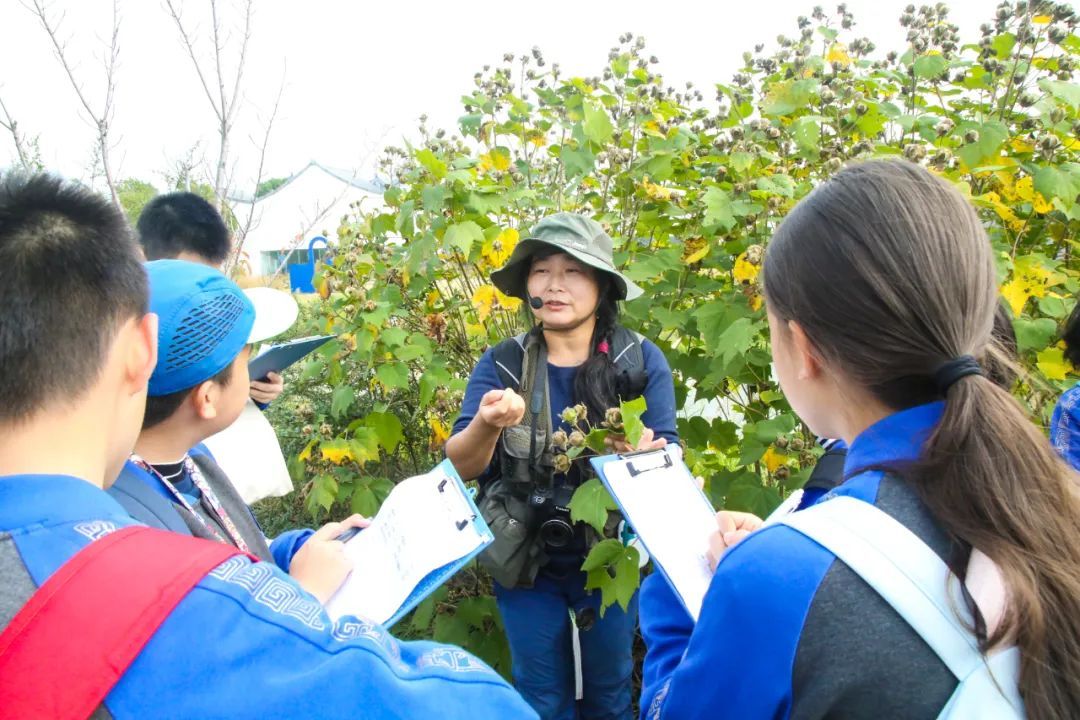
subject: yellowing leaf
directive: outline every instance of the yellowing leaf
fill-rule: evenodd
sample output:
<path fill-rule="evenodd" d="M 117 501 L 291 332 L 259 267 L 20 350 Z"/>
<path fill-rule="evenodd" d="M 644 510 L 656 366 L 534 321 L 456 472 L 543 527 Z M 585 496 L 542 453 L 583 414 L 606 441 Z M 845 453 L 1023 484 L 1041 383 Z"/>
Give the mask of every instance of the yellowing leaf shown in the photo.
<path fill-rule="evenodd" d="M 323 459 L 333 463 L 339 465 L 346 460 L 353 460 L 353 455 L 347 443 L 341 440 L 329 442 L 325 442 L 321 444 L 320 448 Z"/>
<path fill-rule="evenodd" d="M 305 462 L 311 458 L 313 448 L 315 444 L 315 440 L 311 440 L 306 446 L 302 452 L 298 455 L 298 459 L 303 462 Z"/>
<path fill-rule="evenodd" d="M 501 267 L 509 258 L 519 239 L 519 232 L 515 229 L 509 228 L 501 231 L 494 239 L 484 242 L 482 248 L 483 257 L 494 267 Z"/>
<path fill-rule="evenodd" d="M 837 42 L 830 47 L 826 56 L 826 61 L 835 65 L 846 68 L 852 63 L 851 59 L 844 44 Z"/>
<path fill-rule="evenodd" d="M 522 305 L 522 300 L 519 298 L 508 296 L 496 289 L 496 303 L 503 308 L 512 311 L 516 311 Z"/>
<path fill-rule="evenodd" d="M 481 155 L 480 160 L 479 167 L 481 171 L 486 172 L 493 170 L 498 171 L 504 171 L 508 169 L 511 163 L 509 152 L 502 148 L 494 148 L 489 152 Z"/>
<path fill-rule="evenodd" d="M 1059 348 L 1054 347 L 1045 349 L 1037 354 L 1037 367 L 1049 380 L 1065 380 L 1070 368 L 1064 358 L 1064 352 Z"/>
<path fill-rule="evenodd" d="M 432 433 L 431 438 L 431 443 L 433 447 L 441 447 L 450 436 L 450 428 L 436 416 L 432 415 L 428 417 L 428 422 Z"/>
<path fill-rule="evenodd" d="M 426 299 L 426 304 L 429 309 L 434 309 L 436 302 L 440 299 L 441 295 L 438 289 L 433 289 L 427 294 Z"/>
<path fill-rule="evenodd" d="M 1002 170 L 994 173 L 998 180 L 1000 185 L 1001 193 L 1005 198 L 1011 201 L 1017 199 L 1017 194 L 1014 182 L 1013 174 L 1008 171 Z"/>
<path fill-rule="evenodd" d="M 477 311 L 478 317 L 481 323 L 485 321 L 491 313 L 495 300 L 496 288 L 492 285 L 483 285 L 476 289 L 473 294 L 471 300 L 473 305 Z"/>
<path fill-rule="evenodd" d="M 708 243 L 705 238 L 701 237 L 689 238 L 685 243 L 682 260 L 684 264 L 689 265 L 700 261 L 708 254 L 709 248 Z"/>
<path fill-rule="evenodd" d="M 1019 317 L 1027 301 L 1031 296 L 1025 283 L 1020 278 L 1015 278 L 1001 287 L 1000 293 L 1009 304 L 1014 316 Z"/>
<path fill-rule="evenodd" d="M 1030 143 L 1018 137 L 1013 139 L 1009 142 L 1011 147 L 1015 152 L 1022 153 L 1026 153 L 1034 151 L 1034 146 Z"/>
<path fill-rule="evenodd" d="M 1034 194 L 1033 179 L 1031 176 L 1026 176 L 1016 181 L 1015 188 L 1016 196 L 1024 201 L 1031 202 L 1033 199 Z"/>
<path fill-rule="evenodd" d="M 1048 15 L 1037 15 L 1032 18 L 1032 23 L 1038 25 L 1044 25 L 1049 24 L 1052 20 L 1052 16 Z"/>
<path fill-rule="evenodd" d="M 658 122 L 653 119 L 642 124 L 642 130 L 645 134 L 660 138 L 666 137 L 660 130 Z"/>
<path fill-rule="evenodd" d="M 668 201 L 672 199 L 673 194 L 672 190 L 651 182 L 647 176 L 642 181 L 642 187 L 648 197 L 660 201 Z"/>
<path fill-rule="evenodd" d="M 786 463 L 787 457 L 784 455 L 775 451 L 773 447 L 769 447 L 763 455 L 762 460 L 770 473 L 775 473 L 778 468 Z"/>
<path fill-rule="evenodd" d="M 738 283 L 742 283 L 749 284 L 754 282 L 759 272 L 760 268 L 747 260 L 746 253 L 742 252 L 737 258 L 734 264 L 733 273 L 734 280 Z"/>
<path fill-rule="evenodd" d="M 759 293 L 755 293 L 750 299 L 749 303 L 752 310 L 757 311 L 762 307 L 763 303 L 763 296 Z"/>
<path fill-rule="evenodd" d="M 547 142 L 546 136 L 541 132 L 535 132 L 528 135 L 528 140 L 534 147 L 544 147 Z"/>
<path fill-rule="evenodd" d="M 1040 193 L 1036 192 L 1032 201 L 1033 210 L 1039 214 L 1045 214 L 1053 210 L 1054 206 L 1048 201 Z"/>

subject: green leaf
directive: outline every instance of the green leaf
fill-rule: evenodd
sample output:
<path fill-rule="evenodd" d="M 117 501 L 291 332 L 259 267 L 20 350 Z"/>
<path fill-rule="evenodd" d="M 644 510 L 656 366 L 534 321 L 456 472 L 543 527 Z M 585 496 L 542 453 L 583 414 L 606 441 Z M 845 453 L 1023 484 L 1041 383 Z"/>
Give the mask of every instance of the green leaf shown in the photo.
<path fill-rule="evenodd" d="M 1046 348 L 1052 339 L 1057 333 L 1057 323 L 1049 318 L 1041 318 L 1036 320 L 1018 319 L 1013 321 L 1014 328 L 1017 340 L 1018 351 L 1039 350 Z"/>
<path fill-rule="evenodd" d="M 1003 33 L 994 38 L 991 45 L 998 59 L 1005 59 L 1011 56 L 1013 50 L 1016 44 L 1016 36 L 1011 33 Z"/>
<path fill-rule="evenodd" d="M 637 447 L 645 428 L 640 416 L 647 410 L 645 397 L 643 395 L 631 401 L 625 401 L 620 404 L 621 413 L 625 438 L 631 447 Z"/>
<path fill-rule="evenodd" d="M 1038 81 L 1040 88 L 1049 93 L 1059 100 L 1065 103 L 1075 110 L 1080 108 L 1080 85 L 1071 82 L 1054 80 L 1044 78 Z"/>
<path fill-rule="evenodd" d="M 584 118 L 583 129 L 586 137 L 591 141 L 599 145 L 604 145 L 609 141 L 613 133 L 614 129 L 606 110 L 590 102 L 585 102 L 584 107 Z"/>
<path fill-rule="evenodd" d="M 448 195 L 448 191 L 443 186 L 429 186 L 422 189 L 422 201 L 425 210 L 430 213 L 437 213 L 441 211 Z"/>
<path fill-rule="evenodd" d="M 939 54 L 933 55 L 925 55 L 921 56 L 914 61 L 913 66 L 914 72 L 917 77 L 927 79 L 937 79 L 948 69 L 948 62 L 945 57 Z"/>
<path fill-rule="evenodd" d="M 725 191 L 717 187 L 709 187 L 704 193 L 704 202 L 706 209 L 703 221 L 704 226 L 718 226 L 722 231 L 726 232 L 734 226 L 735 222 L 730 195 Z"/>
<path fill-rule="evenodd" d="M 404 438 L 402 425 L 397 416 L 389 412 L 376 412 L 368 415 L 364 422 L 377 433 L 379 444 L 390 454 L 394 453 L 398 445 Z"/>
<path fill-rule="evenodd" d="M 425 148 L 416 152 L 415 156 L 418 162 L 430 172 L 439 180 L 443 179 L 447 173 L 447 166 L 445 162 L 440 159 L 429 149 Z"/>
<path fill-rule="evenodd" d="M 586 447 L 596 453 L 602 455 L 610 452 L 609 448 L 605 445 L 605 441 L 611 433 L 610 429 L 598 428 L 592 428 L 585 438 Z"/>
<path fill-rule="evenodd" d="M 1080 194 L 1080 166 L 1073 163 L 1065 163 L 1059 167 L 1048 166 L 1037 168 L 1034 173 L 1034 189 L 1048 199 L 1056 197 L 1060 199 L 1068 205 L 1072 205 Z"/>
<path fill-rule="evenodd" d="M 719 356 L 725 366 L 737 357 L 746 353 L 754 343 L 758 332 L 758 325 L 748 318 L 743 317 L 732 322 L 720 337 L 717 344 L 721 349 Z"/>
<path fill-rule="evenodd" d="M 808 105 L 819 86 L 819 81 L 812 79 L 793 81 L 789 80 L 774 82 L 770 85 L 768 93 L 761 107 L 762 114 L 770 116 L 788 115 Z"/>
<path fill-rule="evenodd" d="M 335 418 L 340 418 L 352 405 L 355 399 L 355 391 L 351 385 L 345 384 L 335 389 L 332 396 L 331 411 L 331 415 Z"/>
<path fill-rule="evenodd" d="M 1065 319 L 1071 311 L 1071 306 L 1062 298 L 1050 296 L 1049 295 L 1038 299 L 1039 308 L 1041 312 L 1050 317 L 1060 320 Z"/>
<path fill-rule="evenodd" d="M 805 151 L 817 151 L 819 148 L 821 132 L 821 116 L 804 116 L 794 122 L 791 129 L 794 137 L 799 148 Z"/>
<path fill-rule="evenodd" d="M 728 493 L 725 509 L 747 512 L 751 512 L 761 518 L 767 517 L 781 502 L 781 497 L 775 488 L 764 486 L 759 478 L 752 474 L 748 474 L 734 482 Z"/>
<path fill-rule="evenodd" d="M 410 377 L 408 366 L 400 362 L 391 362 L 380 365 L 376 370 L 376 378 L 388 388 L 394 389 L 404 388 L 408 386 Z"/>
<path fill-rule="evenodd" d="M 445 244 L 451 247 L 459 249 L 467 259 L 474 244 L 482 244 L 484 240 L 483 232 L 477 223 L 469 220 L 449 226 L 444 237 Z"/>
<path fill-rule="evenodd" d="M 326 362 L 320 359 L 313 359 L 305 364 L 300 376 L 300 381 L 308 381 L 322 376 L 326 369 Z"/>
<path fill-rule="evenodd" d="M 354 488 L 351 500 L 351 511 L 362 515 L 369 518 L 374 517 L 378 510 L 379 504 L 370 488 L 366 485 L 358 485 Z"/>
<path fill-rule="evenodd" d="M 628 609 L 629 604 L 640 584 L 639 555 L 638 551 L 635 547 L 627 546 L 617 558 L 615 565 L 614 591 L 616 600 L 625 613 Z M 606 609 L 602 606 L 601 613 Z"/>
<path fill-rule="evenodd" d="M 589 479 L 575 490 L 569 505 L 572 522 L 586 522 L 602 535 L 608 518 L 608 511 L 617 510 L 618 506 L 600 480 L 594 477 Z"/>
<path fill-rule="evenodd" d="M 731 165 L 736 171 L 740 173 L 744 172 L 751 167 L 755 159 L 755 155 L 744 151 L 738 151 L 732 153 L 729 158 Z"/>
<path fill-rule="evenodd" d="M 787 434 L 793 431 L 795 426 L 795 419 L 793 415 L 783 414 L 764 421 L 744 427 L 744 437 L 748 432 L 752 432 L 752 436 L 760 442 L 767 445 L 775 442 L 778 436 Z"/>
<path fill-rule="evenodd" d="M 622 552 L 623 546 L 619 540 L 613 539 L 606 539 L 596 544 L 590 551 L 581 566 L 581 571 L 588 572 L 605 568 L 614 562 Z"/>
<path fill-rule="evenodd" d="M 975 126 L 979 136 L 976 142 L 967 144 L 956 150 L 957 154 L 969 169 L 997 161 L 1000 149 L 1009 136 L 1008 128 L 1002 123 L 994 121 Z"/>
<path fill-rule="evenodd" d="M 580 175 L 585 175 L 591 172 L 595 163 L 595 155 L 587 149 L 575 149 L 563 145 L 560 150 L 560 156 L 568 178 L 574 178 Z"/>
<path fill-rule="evenodd" d="M 776 174 L 759 178 L 757 182 L 757 188 L 771 194 L 778 195 L 789 198 L 794 197 L 795 187 L 795 181 L 790 177 L 783 174 Z"/>
<path fill-rule="evenodd" d="M 428 630 L 435 615 L 438 604 L 445 601 L 448 594 L 448 588 L 444 585 L 437 589 L 418 604 L 412 615 L 411 624 L 412 629 L 423 632 Z"/>
<path fill-rule="evenodd" d="M 309 510 L 313 510 L 315 506 L 321 508 L 325 511 L 328 511 L 336 498 L 338 488 L 337 483 L 332 476 L 324 474 L 319 475 L 314 478 L 308 500 L 308 504 Z"/>
<path fill-rule="evenodd" d="M 463 647 L 468 645 L 470 637 L 470 624 L 455 613 L 441 613 L 435 617 L 433 637 L 436 642 L 444 643 Z"/>

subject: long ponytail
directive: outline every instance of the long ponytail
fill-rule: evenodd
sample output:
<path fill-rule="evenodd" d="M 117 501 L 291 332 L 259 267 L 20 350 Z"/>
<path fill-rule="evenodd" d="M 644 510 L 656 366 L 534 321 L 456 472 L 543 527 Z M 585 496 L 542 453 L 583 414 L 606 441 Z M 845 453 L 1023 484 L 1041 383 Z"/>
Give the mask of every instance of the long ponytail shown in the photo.
<path fill-rule="evenodd" d="M 1009 592 L 1006 615 L 992 632 L 979 638 L 984 651 L 1006 642 L 1016 642 L 1021 652 L 1020 688 L 1029 718 L 1060 720 L 1080 717 L 1080 498 L 1077 475 L 1061 461 L 1015 399 L 985 376 L 971 375 L 956 381 L 942 395 L 933 379 L 936 370 L 952 359 L 971 354 L 991 368 L 1000 349 L 990 338 L 998 296 L 990 243 L 974 209 L 954 188 L 916 165 L 899 161 L 879 161 L 850 166 L 808 196 L 788 215 L 771 242 L 762 273 L 768 302 L 774 315 L 800 324 L 824 362 L 874 394 L 884 404 L 897 410 L 944 398 L 944 413 L 917 465 L 894 469 L 912 484 L 936 519 L 963 552 L 975 547 L 998 564 Z M 951 564 L 960 573 L 967 558 Z"/>

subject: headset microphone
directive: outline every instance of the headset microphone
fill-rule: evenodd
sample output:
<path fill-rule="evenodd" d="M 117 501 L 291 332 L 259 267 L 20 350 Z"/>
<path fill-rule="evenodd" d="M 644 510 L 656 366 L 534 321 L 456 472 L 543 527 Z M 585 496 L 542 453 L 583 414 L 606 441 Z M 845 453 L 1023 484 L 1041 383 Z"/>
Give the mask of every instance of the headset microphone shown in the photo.
<path fill-rule="evenodd" d="M 534 310 L 538 310 L 542 308 L 544 304 L 542 300 L 538 297 L 534 296 L 529 296 L 528 300 L 529 304 Z"/>

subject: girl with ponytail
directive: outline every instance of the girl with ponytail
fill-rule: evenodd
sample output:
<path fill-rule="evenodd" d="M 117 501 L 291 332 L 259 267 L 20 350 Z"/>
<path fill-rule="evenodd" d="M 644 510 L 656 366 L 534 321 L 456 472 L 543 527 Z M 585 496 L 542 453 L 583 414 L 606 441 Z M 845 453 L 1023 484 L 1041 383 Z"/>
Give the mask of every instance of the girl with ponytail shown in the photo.
<path fill-rule="evenodd" d="M 961 583 L 959 617 L 985 659 L 1014 646 L 1019 652 L 1018 687 L 1028 718 L 1058 720 L 1080 717 L 1080 500 L 1076 476 L 1059 458 L 1013 397 L 985 375 L 1004 361 L 991 335 L 998 295 L 990 242 L 973 208 L 953 187 L 910 162 L 879 161 L 849 166 L 800 202 L 781 225 L 768 248 L 763 275 L 776 373 L 791 406 L 817 435 L 843 438 L 849 445 L 843 484 L 820 500 L 819 505 L 846 497 L 874 505 L 924 542 L 949 569 L 942 583 Z M 721 513 L 717 546 L 724 550 L 696 627 L 685 615 L 662 578 L 651 576 L 642 589 L 642 629 L 648 646 L 642 703 L 648 717 L 938 718 L 958 686 L 958 679 L 923 638 L 872 587 L 830 551 L 784 523 L 760 527 L 757 519 Z"/>
<path fill-rule="evenodd" d="M 490 277 L 502 292 L 522 299 L 536 324 L 528 335 L 507 339 L 483 355 L 469 380 L 461 413 L 445 451 L 463 478 L 481 480 L 480 509 L 497 538 L 480 559 L 494 577 L 496 599 L 510 645 L 515 686 L 542 718 L 608 718 L 628 720 L 632 717 L 633 642 L 637 618 L 636 594 L 625 611 L 616 605 L 599 614 L 600 594 L 587 592 L 581 564 L 596 534 L 578 522 L 575 527 L 565 505 L 584 478 L 580 461 L 568 469 L 552 462 L 553 431 L 571 435 L 572 427 L 561 414 L 566 407 L 598 427 L 608 409 L 644 394 L 647 408 L 641 419 L 647 428 L 637 449 L 658 448 L 676 440 L 674 386 L 669 366 L 658 346 L 618 326 L 618 302 L 639 297 L 643 292 L 613 266 L 612 241 L 599 224 L 578 214 L 558 213 L 542 220 L 515 248 L 508 262 Z M 571 613 L 579 630 L 583 699 L 576 703 Z M 526 412 L 533 396 L 522 388 L 545 387 L 548 410 Z M 624 438 L 611 441 L 613 451 L 629 450 Z"/>

